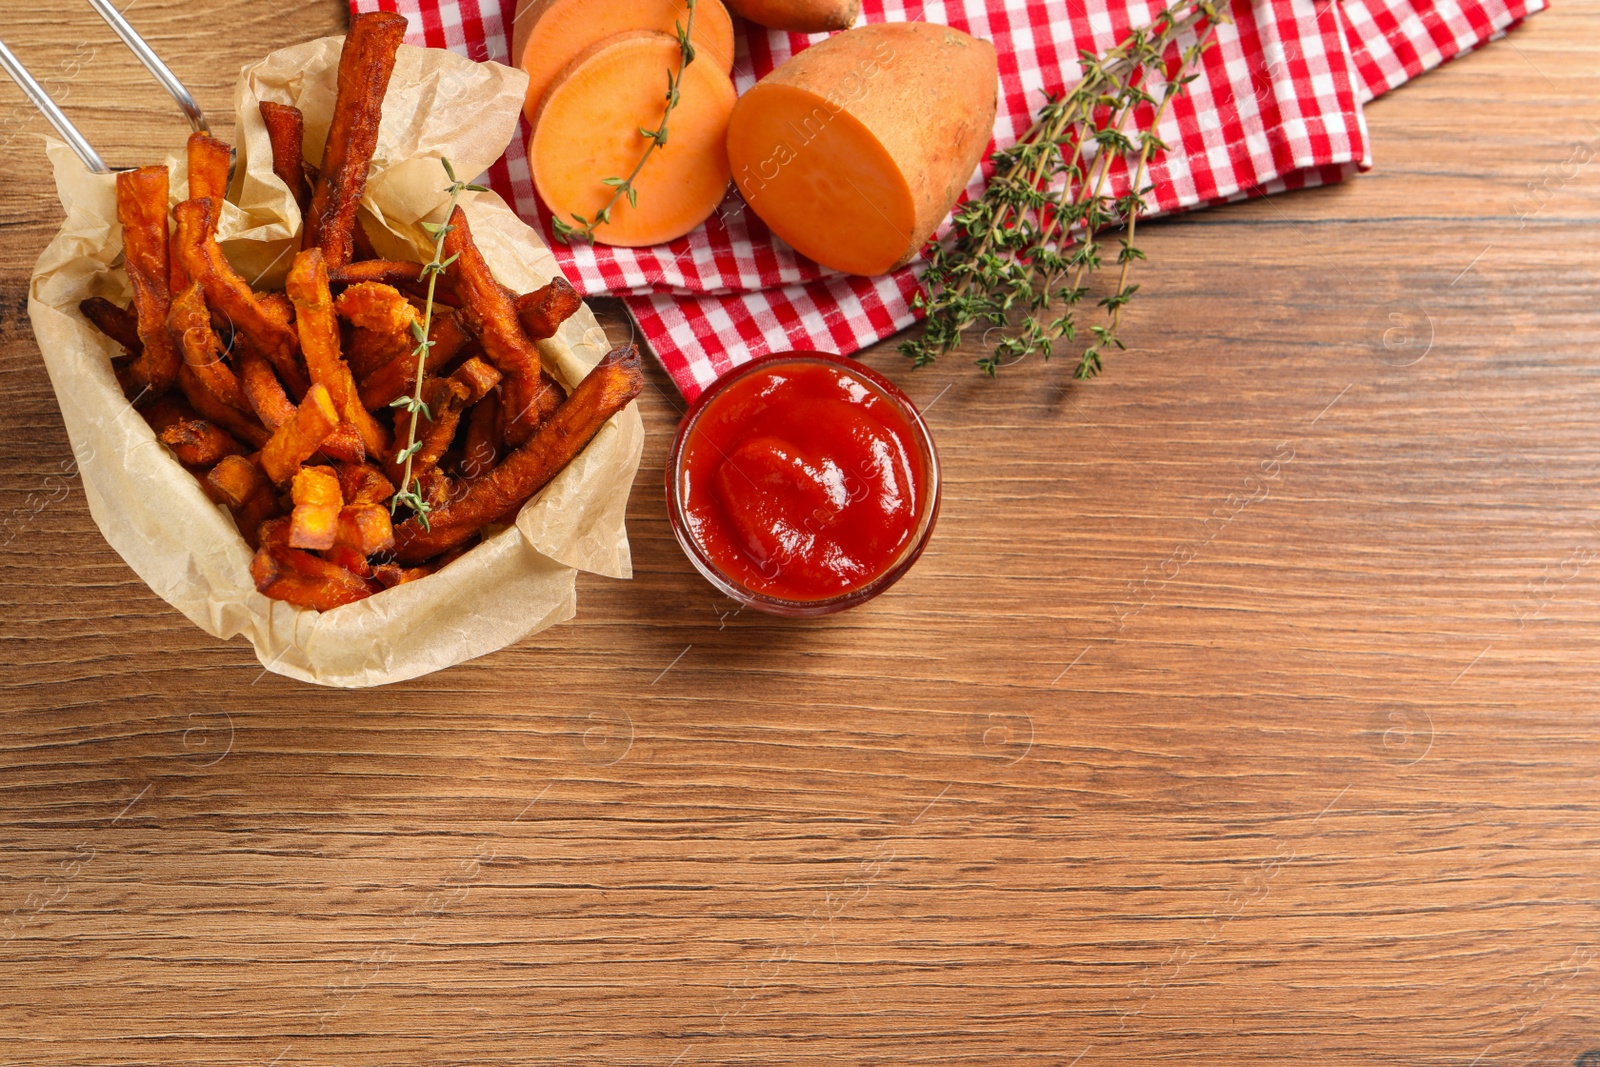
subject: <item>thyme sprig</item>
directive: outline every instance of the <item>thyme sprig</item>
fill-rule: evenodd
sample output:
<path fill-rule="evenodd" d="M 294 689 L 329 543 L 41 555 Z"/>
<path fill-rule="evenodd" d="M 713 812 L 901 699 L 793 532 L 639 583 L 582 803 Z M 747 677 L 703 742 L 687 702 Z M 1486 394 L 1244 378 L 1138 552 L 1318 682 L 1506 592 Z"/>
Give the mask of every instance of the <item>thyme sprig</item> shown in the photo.
<path fill-rule="evenodd" d="M 993 377 L 1000 366 L 1036 353 L 1048 360 L 1059 342 L 1077 339 L 1079 309 L 1106 257 L 1102 233 L 1122 227 L 1114 262 L 1119 266 L 1116 290 L 1098 301 L 1105 318 L 1088 326 L 1091 340 L 1081 351 L 1074 377 L 1087 380 L 1100 372 L 1103 353 L 1126 348 L 1119 334 L 1123 311 L 1140 286 L 1129 283 L 1133 261 L 1146 258 L 1134 243 L 1138 215 L 1145 209 L 1146 179 L 1153 154 L 1167 149 L 1156 133 L 1171 103 L 1199 74 L 1189 72 L 1213 41 L 1215 26 L 1227 20 L 1225 0 L 1177 0 L 1148 25 L 1134 30 L 1101 56 L 1081 51 L 1082 81 L 1064 95 L 1047 97 L 1030 129 L 1012 146 L 991 156 L 994 174 L 983 194 L 958 208 L 952 239 L 934 246 L 913 307 L 927 312 L 923 335 L 902 343 L 901 352 L 921 367 L 958 347 L 967 331 L 980 322 L 1007 332 L 976 364 Z M 1116 160 L 1126 161 L 1133 180 L 1120 197 L 1110 189 L 1111 171 Z M 1165 54 L 1181 36 L 1198 26 L 1198 32 L 1169 66 Z M 1147 128 L 1127 131 L 1143 106 L 1153 113 Z M 1148 86 L 1153 70 L 1164 75 L 1159 97 Z"/>
<path fill-rule="evenodd" d="M 661 121 L 654 130 L 640 126 L 637 133 L 648 142 L 632 172 L 626 178 L 606 177 L 601 182 L 612 189 L 612 195 L 592 220 L 581 214 L 573 213 L 571 218 L 580 225 L 574 227 L 557 215 L 551 215 L 555 238 L 566 244 L 593 241 L 596 228 L 611 221 L 612 211 L 624 196 L 635 210 L 638 205 L 638 195 L 635 183 L 655 151 L 666 148 L 669 138 L 669 119 L 680 103 L 682 79 L 686 68 L 694 62 L 697 54 L 691 40 L 696 16 L 696 0 L 685 0 L 688 12 L 687 24 L 675 23 L 679 49 L 679 63 L 676 73 L 669 70 L 665 109 Z"/>
<path fill-rule="evenodd" d="M 453 217 L 461 194 L 468 191 L 487 192 L 487 187 L 459 181 L 449 159 L 441 157 L 441 163 L 451 183 L 445 191 L 450 195 L 444 224 L 420 223 L 423 229 L 436 239 L 432 261 L 423 266 L 423 275 L 428 281 L 422 321 L 413 323 L 411 329 L 416 345 L 413 354 L 416 364 L 415 384 L 411 395 L 397 399 L 389 406 L 404 409 L 411 414 L 407 444 L 395 457 L 394 462 L 405 466 L 400 488 L 392 498 L 391 513 L 396 515 L 401 506 L 409 507 L 425 529 L 430 529 L 428 515 L 433 508 L 423 496 L 420 480 L 412 478 L 413 460 L 424 444 L 417 435 L 419 417 L 432 421 L 431 410 L 422 399 L 427 355 L 435 343 L 430 338 L 437 283 L 459 256 L 444 257 L 444 248 L 447 236 L 453 229 L 448 220 Z"/>

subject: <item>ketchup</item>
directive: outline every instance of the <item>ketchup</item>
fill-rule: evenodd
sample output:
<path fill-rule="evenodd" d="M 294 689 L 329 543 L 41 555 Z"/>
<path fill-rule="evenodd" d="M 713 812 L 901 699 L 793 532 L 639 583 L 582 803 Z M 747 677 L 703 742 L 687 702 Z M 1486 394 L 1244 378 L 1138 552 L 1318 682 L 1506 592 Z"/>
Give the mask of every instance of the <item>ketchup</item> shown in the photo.
<path fill-rule="evenodd" d="M 685 435 L 676 486 L 685 527 L 706 558 L 731 581 L 761 595 L 789 601 L 819 601 L 849 593 L 873 582 L 896 564 L 922 529 L 930 474 L 913 417 L 857 368 L 817 357 L 764 360 L 712 396 Z"/>

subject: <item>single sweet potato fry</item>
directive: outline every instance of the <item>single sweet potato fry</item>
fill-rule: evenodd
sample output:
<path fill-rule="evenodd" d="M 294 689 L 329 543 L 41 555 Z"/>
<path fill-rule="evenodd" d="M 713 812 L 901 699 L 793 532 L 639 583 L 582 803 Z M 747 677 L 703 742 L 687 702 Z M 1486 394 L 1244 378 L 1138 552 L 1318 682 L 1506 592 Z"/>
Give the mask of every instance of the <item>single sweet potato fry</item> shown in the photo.
<path fill-rule="evenodd" d="M 343 498 L 351 505 L 364 504 L 380 504 L 394 495 L 395 487 L 377 467 L 370 463 L 340 465 L 339 474 Z"/>
<path fill-rule="evenodd" d="M 325 387 L 318 384 L 311 387 L 293 417 L 281 424 L 262 448 L 260 456 L 261 466 L 278 486 L 288 486 L 303 463 L 315 453 L 323 441 L 339 424 L 339 416 Z"/>
<path fill-rule="evenodd" d="M 263 538 L 263 544 L 251 564 L 251 574 L 259 591 L 270 598 L 280 600 L 302 608 L 325 611 L 364 599 L 380 591 L 383 587 L 333 563 L 284 544 L 270 543 Z"/>
<path fill-rule="evenodd" d="M 466 326 L 479 338 L 489 358 L 506 378 L 502 388 L 502 417 L 507 445 L 519 445 L 528 440 L 538 425 L 539 395 L 546 389 L 541 379 L 542 365 L 537 347 L 524 331 L 511 296 L 496 280 L 475 243 L 465 213 L 458 207 L 450 219 L 451 229 L 444 241 L 446 257 L 457 257 L 449 273 L 463 302 L 461 314 Z"/>
<path fill-rule="evenodd" d="M 488 524 L 525 502 L 564 469 L 585 448 L 609 418 L 619 412 L 642 391 L 644 382 L 637 351 L 631 344 L 608 354 L 581 382 L 571 396 L 525 445 L 516 450 L 497 469 L 467 485 L 451 502 L 429 515 L 428 529 L 415 517 L 397 527 L 395 557 L 402 564 L 422 563 L 464 541 Z"/>
<path fill-rule="evenodd" d="M 232 164 L 232 149 L 228 144 L 197 130 L 190 135 L 187 144 L 189 198 L 214 198 L 219 205 L 226 198 Z M 210 225 L 214 228 L 219 218 L 213 218 Z"/>
<path fill-rule="evenodd" d="M 242 388 L 248 402 L 267 429 L 275 430 L 294 414 L 295 408 L 268 362 L 243 335 L 238 335 L 235 342 Z"/>
<path fill-rule="evenodd" d="M 327 467 L 303 467 L 294 477 L 292 484 L 293 509 L 288 544 L 295 548 L 318 550 L 330 549 L 337 540 L 340 515 L 343 505 L 339 479 L 332 469 Z"/>
<path fill-rule="evenodd" d="M 236 457 L 243 454 L 244 449 L 234 437 L 215 425 L 202 419 L 186 419 L 174 423 L 158 433 L 159 439 L 176 453 L 180 462 L 189 467 L 210 467 L 225 457 Z"/>
<path fill-rule="evenodd" d="M 216 201 L 204 199 L 184 201 L 176 207 L 179 255 L 190 277 L 201 285 L 211 309 L 221 314 L 249 339 L 256 349 L 270 361 L 285 385 L 294 396 L 303 396 L 308 383 L 297 362 L 298 343 L 295 333 L 270 305 L 252 292 L 249 284 L 235 272 L 224 256 L 209 226 L 217 211 Z"/>
<path fill-rule="evenodd" d="M 101 332 L 122 346 L 127 354 L 136 357 L 143 351 L 143 342 L 139 336 L 137 318 L 130 310 L 124 309 L 104 298 L 92 297 L 80 302 L 79 309 L 86 319 Z"/>
<path fill-rule="evenodd" d="M 390 360 L 363 378 L 358 386 L 361 403 L 370 410 L 382 409 L 400 397 L 410 394 L 415 384 L 415 359 L 409 349 L 404 356 Z M 471 342 L 454 313 L 441 314 L 437 308 L 429 336 L 434 343 L 427 353 L 424 374 L 436 374 L 442 371 L 461 355 Z"/>
<path fill-rule="evenodd" d="M 269 480 L 256 462 L 242 455 L 235 454 L 222 457 L 206 476 L 207 482 L 216 495 L 232 508 L 242 507 L 262 488 L 271 488 Z"/>
<path fill-rule="evenodd" d="M 166 167 L 146 167 L 116 175 L 117 218 L 122 225 L 125 268 L 130 282 L 142 351 L 130 369 L 131 381 L 147 399 L 164 394 L 175 382 L 182 360 L 166 326 L 171 303 L 168 218 L 169 177 Z"/>
<path fill-rule="evenodd" d="M 388 11 L 353 15 L 340 58 L 337 95 L 324 156 L 306 220 L 303 248 L 320 248 L 331 266 L 343 266 L 352 261 L 356 216 L 365 189 L 371 158 L 377 142 L 383 102 L 408 21 L 402 16 Z"/>
<path fill-rule="evenodd" d="M 247 414 L 251 408 L 238 377 L 224 362 L 222 345 L 212 327 L 211 314 L 199 285 L 192 284 L 173 298 L 168 321 L 169 332 L 178 339 L 184 361 L 193 375 L 218 401 Z"/>
<path fill-rule="evenodd" d="M 304 156 L 304 114 L 296 107 L 261 100 L 259 110 L 271 143 L 274 174 L 286 185 L 303 215 L 310 205 L 311 189 L 307 180 Z"/>
<path fill-rule="evenodd" d="M 311 379 L 326 388 L 343 420 L 356 426 L 368 454 L 381 455 L 389 448 L 389 435 L 362 403 L 352 373 L 340 355 L 340 334 L 322 251 L 316 247 L 298 254 L 289 273 L 286 290 L 296 309 L 296 322 L 301 348 Z"/>
<path fill-rule="evenodd" d="M 387 551 L 393 547 L 393 529 L 390 514 L 385 507 L 372 504 L 352 504 L 344 507 L 340 517 L 338 543 L 358 550 L 363 558 Z"/>
<path fill-rule="evenodd" d="M 397 286 L 403 283 L 420 283 L 423 279 L 423 264 L 417 263 L 374 259 L 346 264 L 338 267 L 330 267 L 330 284 L 337 286 L 350 286 L 368 282 Z"/>
<path fill-rule="evenodd" d="M 325 438 L 319 447 L 320 454 L 335 462 L 346 464 L 358 464 L 365 461 L 366 453 L 359 430 L 350 422 L 341 422 L 329 436 Z"/>
<path fill-rule="evenodd" d="M 466 435 L 463 457 L 457 471 L 463 479 L 471 480 L 488 473 L 498 464 L 500 455 L 499 402 L 499 392 L 491 392 L 471 408 Z"/>
<path fill-rule="evenodd" d="M 530 339 L 536 341 L 554 337 L 562 324 L 582 306 L 582 298 L 565 278 L 558 277 L 540 289 L 516 298 L 515 303 L 519 320 Z"/>

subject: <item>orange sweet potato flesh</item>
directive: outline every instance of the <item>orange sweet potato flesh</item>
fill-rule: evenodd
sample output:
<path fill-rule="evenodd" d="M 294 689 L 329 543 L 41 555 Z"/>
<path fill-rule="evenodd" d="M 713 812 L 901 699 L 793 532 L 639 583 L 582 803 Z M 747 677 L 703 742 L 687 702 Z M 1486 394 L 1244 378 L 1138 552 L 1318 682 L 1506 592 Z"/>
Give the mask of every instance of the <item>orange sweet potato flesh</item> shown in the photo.
<path fill-rule="evenodd" d="M 381 455 L 388 448 L 389 434 L 362 404 L 353 375 L 340 353 L 340 334 L 323 253 L 320 249 L 312 248 L 297 254 L 288 276 L 286 290 L 296 309 L 296 324 L 302 352 L 312 381 L 326 388 L 342 418 L 356 426 L 368 454 Z"/>
<path fill-rule="evenodd" d="M 168 225 L 169 177 L 165 167 L 146 167 L 116 175 L 117 218 L 123 227 L 124 256 L 142 348 L 130 371 L 134 386 L 148 398 L 163 395 L 175 382 L 182 361 L 177 348 L 166 327 L 171 303 Z"/>
<path fill-rule="evenodd" d="M 531 122 L 550 87 L 569 64 L 594 45 L 613 36 L 630 31 L 651 31 L 676 36 L 676 25 L 688 25 L 688 9 L 683 0 L 538 0 L 520 5 L 513 27 L 512 57 L 530 76 L 524 111 Z M 732 72 L 734 60 L 734 32 L 731 18 L 721 0 L 697 0 L 692 40 L 700 62 L 719 67 L 724 75 Z"/>
<path fill-rule="evenodd" d="M 335 106 L 321 167 L 306 218 L 304 248 L 321 248 L 330 266 L 343 266 L 352 260 L 357 210 L 363 197 L 371 159 L 377 143 L 383 102 L 408 21 L 402 16 L 388 11 L 354 15 L 341 53 Z"/>
<path fill-rule="evenodd" d="M 536 117 L 529 149 L 530 164 L 539 193 L 554 214 L 576 227 L 576 215 L 595 221 L 615 191 L 603 181 L 604 177 L 631 174 L 648 143 L 638 129 L 656 129 L 665 111 L 665 83 L 681 61 L 676 38 L 655 32 L 633 32 L 610 38 L 577 57 L 549 89 Z M 635 248 L 667 242 L 687 234 L 708 219 L 725 197 L 730 173 L 725 134 L 738 96 L 727 74 L 715 64 L 697 62 L 685 68 L 679 104 L 670 115 L 668 148 L 655 153 L 636 180 L 637 207 L 624 196 L 611 209 L 610 221 L 595 227 L 596 242 Z"/>
<path fill-rule="evenodd" d="M 271 145 L 274 173 L 287 187 L 303 214 L 310 205 L 311 190 L 307 179 L 303 152 L 304 134 L 304 114 L 296 107 L 261 100 L 259 108 Z"/>
<path fill-rule="evenodd" d="M 610 352 L 579 384 L 571 396 L 525 445 L 513 452 L 498 468 L 463 487 L 447 504 L 431 513 L 427 530 L 413 517 L 396 528 L 395 560 L 402 564 L 419 564 L 466 541 L 485 526 L 519 507 L 553 479 L 586 447 L 604 424 L 642 391 L 644 383 L 637 350 L 631 345 Z"/>
<path fill-rule="evenodd" d="M 207 483 L 231 507 L 242 507 L 263 488 L 270 488 L 270 483 L 256 462 L 241 455 L 230 455 L 222 458 L 207 475 Z"/>
<path fill-rule="evenodd" d="M 969 183 L 992 136 L 998 87 L 994 46 L 949 28 L 925 23 L 885 23 L 855 28 L 808 48 L 774 70 L 738 102 L 728 128 L 728 148 L 734 179 L 749 206 L 783 240 L 818 263 L 846 273 L 877 276 L 904 264 L 924 246 Z"/>
<path fill-rule="evenodd" d="M 740 16 L 767 28 L 791 32 L 816 33 L 846 30 L 854 25 L 860 13 L 861 0 L 728 0 L 728 6 Z"/>

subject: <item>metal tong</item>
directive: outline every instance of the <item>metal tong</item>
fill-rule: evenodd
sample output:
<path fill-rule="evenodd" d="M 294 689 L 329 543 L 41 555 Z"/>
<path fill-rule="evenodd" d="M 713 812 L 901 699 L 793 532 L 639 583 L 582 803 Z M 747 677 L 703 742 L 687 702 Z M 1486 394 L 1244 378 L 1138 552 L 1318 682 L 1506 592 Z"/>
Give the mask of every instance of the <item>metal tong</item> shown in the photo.
<path fill-rule="evenodd" d="M 210 133 L 207 119 L 192 95 L 157 54 L 132 27 L 110 0 L 87 0 L 94 9 L 167 91 L 183 111 L 195 132 Z M 0 67 L 21 89 L 90 170 L 96 173 L 108 173 L 112 171 L 88 141 L 10 49 L 0 39 Z"/>

